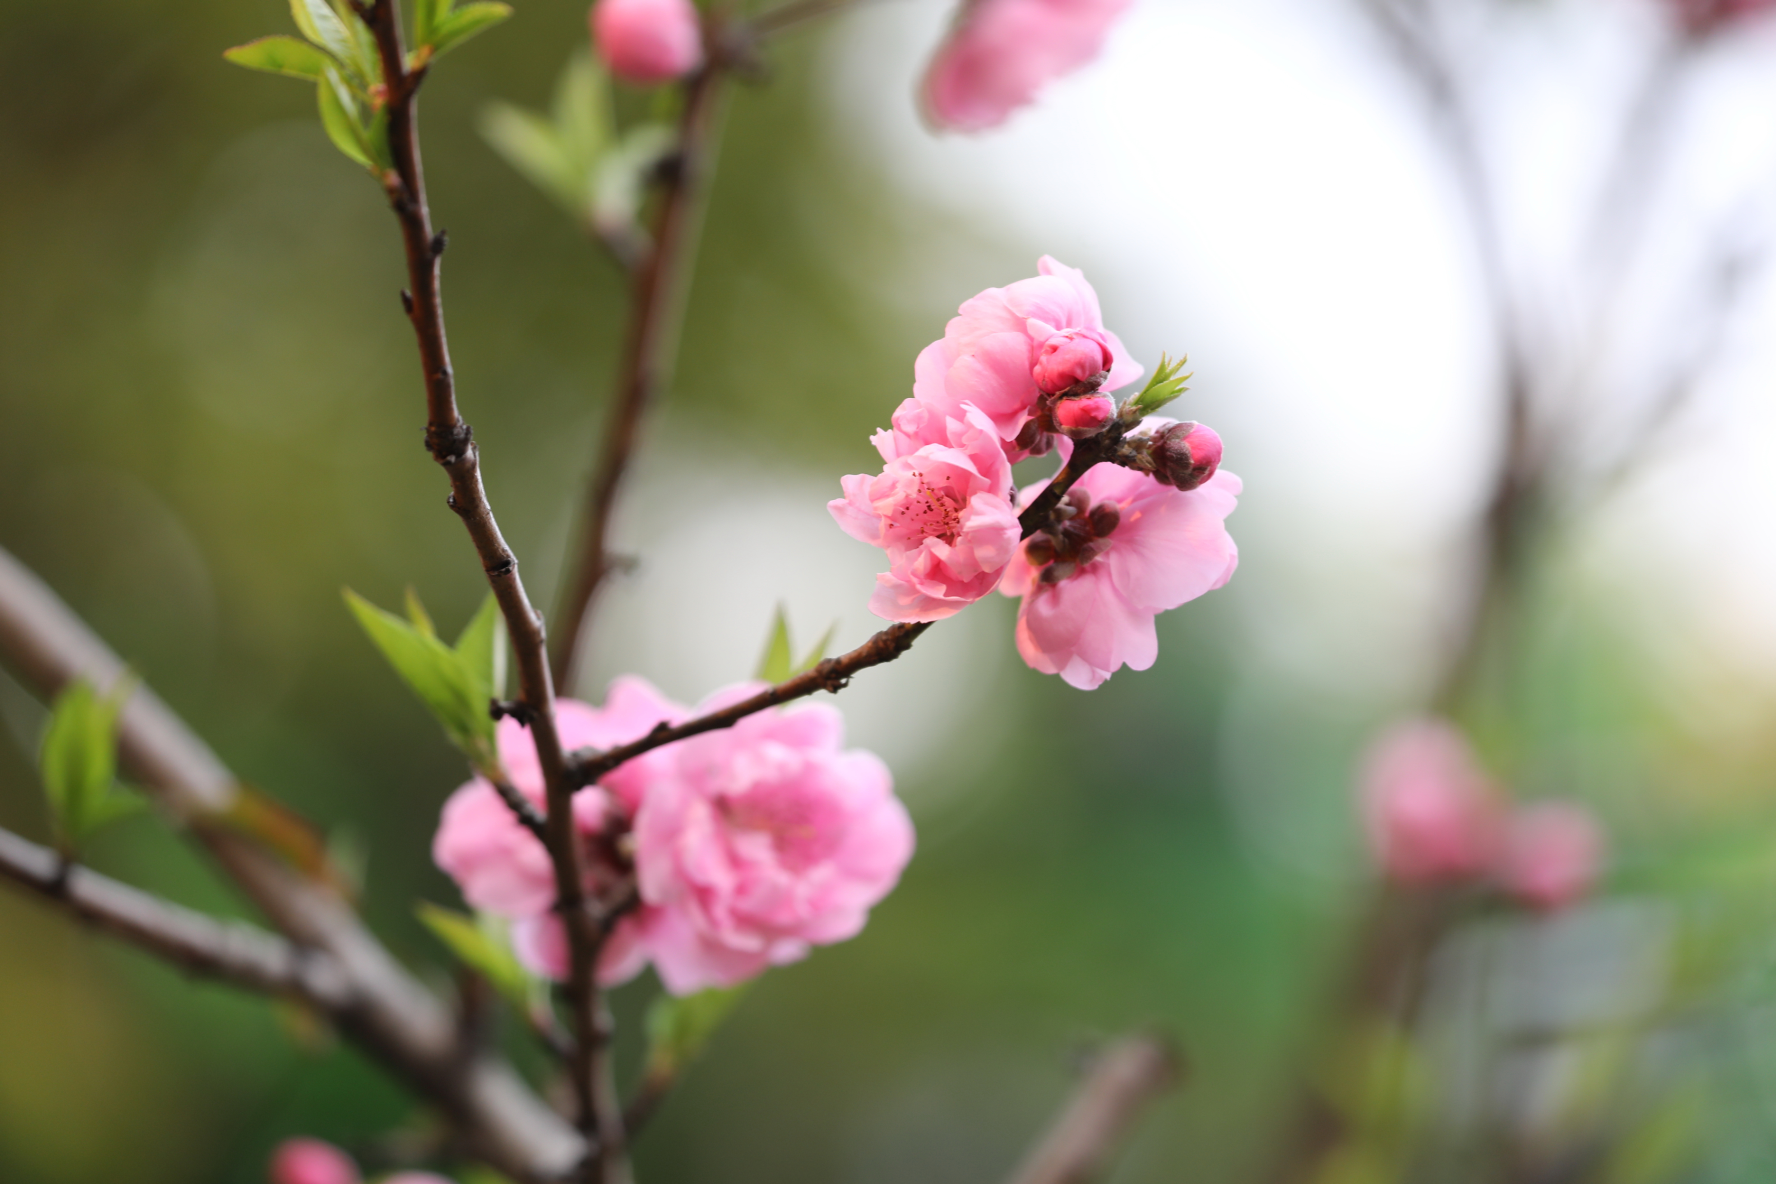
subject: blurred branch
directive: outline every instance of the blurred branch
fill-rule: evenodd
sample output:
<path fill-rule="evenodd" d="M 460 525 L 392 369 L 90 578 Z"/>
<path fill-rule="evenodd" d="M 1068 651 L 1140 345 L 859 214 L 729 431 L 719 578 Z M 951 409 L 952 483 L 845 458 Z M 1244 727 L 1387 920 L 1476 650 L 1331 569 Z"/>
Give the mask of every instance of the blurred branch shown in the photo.
<path fill-rule="evenodd" d="M 416 102 L 426 69 L 407 70 L 397 0 L 378 0 L 358 8 L 374 34 L 388 91 L 388 136 L 394 167 L 382 180 L 403 234 L 410 285 L 402 300 L 415 333 L 426 385 L 428 416 L 425 445 L 451 481 L 450 505 L 465 524 L 505 620 L 517 670 L 525 722 L 531 732 L 547 794 L 546 833 L 560 911 L 568 938 L 570 971 L 567 991 L 576 1037 L 576 1057 L 572 1077 L 579 1105 L 579 1128 L 590 1139 L 596 1129 L 599 1143 L 587 1167 L 588 1179 L 602 1178 L 605 1184 L 627 1184 L 628 1174 L 618 1102 L 598 1083 L 609 1076 L 599 1065 L 605 1041 L 600 1035 L 602 1006 L 594 974 L 600 942 L 586 913 L 572 813 L 572 792 L 554 716 L 554 697 L 542 618 L 527 599 L 515 557 L 503 538 L 483 489 L 473 432 L 458 413 L 440 293 L 440 262 L 446 246 L 445 235 L 433 231 L 418 140 Z"/>
<path fill-rule="evenodd" d="M 1138 1035 L 1123 1038 L 1102 1051 L 1092 1062 L 1087 1074 L 1029 1156 L 1010 1179 L 1009 1184 L 1084 1184 L 1099 1175 L 1115 1148 L 1148 1104 L 1178 1084 L 1182 1068 L 1177 1050 L 1162 1036 Z"/>
<path fill-rule="evenodd" d="M 351 1006 L 352 987 L 339 964 L 326 953 L 302 949 L 274 935 L 244 923 L 218 920 L 65 861 L 57 852 L 0 829 L 0 874 L 58 903 L 83 921 L 190 971 L 262 993 L 294 997 L 331 1013 Z"/>
<path fill-rule="evenodd" d="M 676 156 L 665 171 L 658 214 L 650 237 L 652 245 L 632 268 L 631 315 L 598 465 L 590 482 L 577 557 L 557 620 L 552 666 L 553 677 L 564 687 L 572 687 L 593 603 L 604 581 L 623 563 L 609 551 L 611 521 L 620 489 L 635 452 L 642 418 L 668 379 L 684 312 L 689 278 L 693 268 L 704 194 L 715 164 L 719 124 L 729 62 L 719 50 L 687 84 Z"/>
<path fill-rule="evenodd" d="M 339 1028 L 453 1118 L 477 1152 L 521 1180 L 556 1177 L 584 1154 L 583 1142 L 531 1093 L 504 1062 L 465 1054 L 457 1043 L 454 1022 L 434 996 L 411 977 L 333 892 L 303 877 L 276 856 L 212 817 L 226 814 L 236 795 L 236 780 L 213 752 L 144 685 L 126 702 L 119 719 L 118 744 L 121 762 L 153 797 L 192 828 L 193 835 L 287 939 L 331 956 L 351 986 L 349 1006 L 329 1013 Z M 104 688 L 122 674 L 123 664 L 37 577 L 0 549 L 0 652 L 40 693 L 50 697 L 78 677 Z"/>
<path fill-rule="evenodd" d="M 738 703 L 673 726 L 661 723 L 646 735 L 630 743 L 606 750 L 580 749 L 570 755 L 570 770 L 574 783 L 587 786 L 632 759 L 663 746 L 703 733 L 728 728 L 750 715 L 822 691 L 837 694 L 862 670 L 890 662 L 903 655 L 934 622 L 901 622 L 882 629 L 858 647 L 838 657 L 822 661 L 810 669 Z M 1077 442 L 1068 461 L 1018 518 L 1024 540 L 1046 525 L 1063 496 L 1084 472 L 1113 455 L 1121 444 L 1123 429 L 1116 424 L 1098 436 Z"/>
<path fill-rule="evenodd" d="M 790 0 L 755 15 L 743 24 L 743 35 L 750 40 L 762 40 L 815 19 L 859 6 L 864 0 Z"/>

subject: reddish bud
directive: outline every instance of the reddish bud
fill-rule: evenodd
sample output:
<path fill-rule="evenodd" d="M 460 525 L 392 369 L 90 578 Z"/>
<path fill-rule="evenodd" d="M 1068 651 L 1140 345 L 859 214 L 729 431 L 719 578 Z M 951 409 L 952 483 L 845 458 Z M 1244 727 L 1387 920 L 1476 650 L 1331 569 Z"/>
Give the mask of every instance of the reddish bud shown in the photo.
<path fill-rule="evenodd" d="M 598 0 L 590 12 L 590 25 L 597 52 L 616 78 L 635 85 L 651 85 L 671 81 L 697 68 L 703 61 L 699 16 L 691 0 Z"/>
<path fill-rule="evenodd" d="M 1162 483 L 1184 491 L 1195 489 L 1211 478 L 1217 470 L 1222 458 L 1222 443 L 1217 433 L 1202 424 L 1183 422 L 1166 427 L 1152 439 L 1153 476 Z"/>
<path fill-rule="evenodd" d="M 1120 508 L 1113 502 L 1101 502 L 1091 508 L 1088 517 L 1088 522 L 1094 536 L 1101 539 L 1110 536 L 1120 523 Z"/>
<path fill-rule="evenodd" d="M 1039 567 L 1053 561 L 1057 554 L 1054 540 L 1044 535 L 1036 535 L 1025 544 L 1025 558 L 1031 565 Z"/>
<path fill-rule="evenodd" d="M 1049 414 L 1057 431 L 1073 439 L 1083 439 L 1100 433 L 1116 415 L 1117 410 L 1113 400 L 1107 395 L 1094 393 L 1055 400 Z"/>
<path fill-rule="evenodd" d="M 271 1158 L 267 1174 L 270 1184 L 359 1184 L 361 1177 L 356 1163 L 339 1148 L 323 1141 L 311 1138 L 292 1138 L 278 1145 Z"/>
<path fill-rule="evenodd" d="M 1039 347 L 1032 375 L 1039 389 L 1047 394 L 1059 394 L 1075 387 L 1095 391 L 1113 366 L 1113 353 L 1103 332 L 1095 329 L 1076 328 L 1055 333 Z"/>

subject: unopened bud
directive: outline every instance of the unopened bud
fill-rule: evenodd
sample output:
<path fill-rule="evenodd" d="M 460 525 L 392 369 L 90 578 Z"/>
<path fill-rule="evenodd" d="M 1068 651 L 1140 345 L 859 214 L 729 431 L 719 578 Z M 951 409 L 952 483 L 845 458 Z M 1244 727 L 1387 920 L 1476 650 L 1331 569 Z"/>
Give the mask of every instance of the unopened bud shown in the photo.
<path fill-rule="evenodd" d="M 356 1163 L 339 1148 L 320 1140 L 309 1138 L 291 1138 L 279 1145 L 273 1153 L 268 1170 L 269 1184 L 359 1184 L 361 1177 Z"/>
<path fill-rule="evenodd" d="M 1101 433 L 1118 412 L 1114 402 L 1108 395 L 1094 393 L 1057 399 L 1051 406 L 1050 417 L 1057 431 L 1073 439 L 1084 439 Z"/>
<path fill-rule="evenodd" d="M 1154 477 L 1162 483 L 1186 491 L 1197 488 L 1213 476 L 1221 462 L 1223 450 L 1219 435 L 1206 426 L 1191 421 L 1167 426 L 1154 437 L 1151 446 Z"/>
<path fill-rule="evenodd" d="M 1585 807 L 1565 802 L 1543 802 L 1520 809 L 1509 821 L 1498 876 L 1505 891 L 1528 907 L 1542 911 L 1553 911 L 1577 902 L 1592 889 L 1603 862 L 1605 838 L 1596 818 Z"/>
<path fill-rule="evenodd" d="M 1078 565 L 1082 567 L 1090 563 L 1104 553 L 1110 547 L 1108 540 L 1100 538 L 1084 544 L 1079 550 L 1076 561 Z"/>
<path fill-rule="evenodd" d="M 1102 331 L 1084 328 L 1063 330 L 1047 338 L 1039 348 L 1031 374 L 1041 392 L 1052 395 L 1078 388 L 1095 391 L 1106 377 L 1114 362 L 1113 354 Z"/>
<path fill-rule="evenodd" d="M 1031 418 L 1025 422 L 1014 442 L 1014 446 L 1028 457 L 1040 457 L 1046 455 L 1053 447 L 1053 439 L 1044 428 L 1039 418 Z"/>
<path fill-rule="evenodd" d="M 633 85 L 651 85 L 671 81 L 696 69 L 703 61 L 699 12 L 690 0 L 598 0 L 590 14 L 590 24 L 598 53 L 615 77 Z"/>
<path fill-rule="evenodd" d="M 1054 542 L 1051 538 L 1039 534 L 1028 541 L 1024 547 L 1026 561 L 1035 566 L 1041 566 L 1053 561 L 1057 555 Z"/>
<path fill-rule="evenodd" d="M 1078 563 L 1071 561 L 1060 561 L 1050 565 L 1043 570 L 1041 577 L 1041 581 L 1046 584 L 1056 584 L 1074 575 L 1078 569 Z"/>
<path fill-rule="evenodd" d="M 1088 511 L 1092 503 L 1090 492 L 1082 487 L 1074 486 L 1064 496 L 1064 504 L 1068 506 L 1070 511 L 1069 517 L 1084 513 Z"/>
<path fill-rule="evenodd" d="M 1093 535 L 1100 539 L 1105 538 L 1112 534 L 1120 523 L 1120 509 L 1114 502 L 1100 502 L 1092 507 L 1087 518 Z"/>

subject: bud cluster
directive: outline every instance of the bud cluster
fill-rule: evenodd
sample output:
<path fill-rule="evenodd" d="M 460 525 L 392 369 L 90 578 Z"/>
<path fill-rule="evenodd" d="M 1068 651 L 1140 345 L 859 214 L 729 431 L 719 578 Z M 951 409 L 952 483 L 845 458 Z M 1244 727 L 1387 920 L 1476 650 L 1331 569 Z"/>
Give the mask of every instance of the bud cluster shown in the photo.
<path fill-rule="evenodd" d="M 1033 566 L 1041 568 L 1040 582 L 1053 585 L 1072 576 L 1108 549 L 1108 540 L 1121 522 L 1121 511 L 1115 503 L 1106 501 L 1095 504 L 1086 490 L 1075 486 L 1056 507 L 1050 524 L 1025 544 L 1025 558 Z"/>

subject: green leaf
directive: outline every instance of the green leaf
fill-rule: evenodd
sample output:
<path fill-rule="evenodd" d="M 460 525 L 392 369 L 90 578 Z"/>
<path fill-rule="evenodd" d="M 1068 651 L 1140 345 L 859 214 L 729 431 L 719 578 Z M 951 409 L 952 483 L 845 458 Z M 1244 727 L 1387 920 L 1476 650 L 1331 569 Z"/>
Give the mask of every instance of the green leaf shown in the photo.
<path fill-rule="evenodd" d="M 413 20 L 413 47 L 430 45 L 437 25 L 448 15 L 453 0 L 415 0 Z"/>
<path fill-rule="evenodd" d="M 353 62 L 357 56 L 357 48 L 351 33 L 342 19 L 324 0 L 290 0 L 292 14 L 299 31 L 311 42 L 321 47 L 341 62 Z"/>
<path fill-rule="evenodd" d="M 577 170 L 567 152 L 554 125 L 535 113 L 504 102 L 493 102 L 483 109 L 479 123 L 482 136 L 515 170 L 576 217 L 583 218 L 590 203 L 590 175 Z"/>
<path fill-rule="evenodd" d="M 266 37 L 226 50 L 223 55 L 227 61 L 252 69 L 314 80 L 321 79 L 326 67 L 334 61 L 325 51 L 305 41 L 284 35 Z"/>
<path fill-rule="evenodd" d="M 465 656 L 442 642 L 432 633 L 375 606 L 347 589 L 344 594 L 349 607 L 376 646 L 444 728 L 448 737 L 468 755 L 478 770 L 491 771 L 498 768 L 494 720 L 490 717 L 488 684 L 473 670 Z"/>
<path fill-rule="evenodd" d="M 580 211 L 585 211 L 593 171 L 599 159 L 615 139 L 609 79 L 604 67 L 584 48 L 572 55 L 558 80 L 553 106 L 553 120 L 557 138 L 569 166 L 576 174 L 581 192 Z"/>
<path fill-rule="evenodd" d="M 1187 388 L 1185 384 L 1193 375 L 1181 373 L 1188 360 L 1186 355 L 1173 364 L 1163 353 L 1159 363 L 1141 391 L 1128 402 L 1124 411 L 1140 417 L 1152 414 L 1182 394 Z"/>
<path fill-rule="evenodd" d="M 594 179 L 593 207 L 595 224 L 602 228 L 622 228 L 633 224 L 646 193 L 648 182 L 660 162 L 675 150 L 678 136 L 672 126 L 660 123 L 647 123 L 632 128 L 615 148 L 605 153 L 599 162 Z"/>
<path fill-rule="evenodd" d="M 111 693 L 101 697 L 86 680 L 75 680 L 57 697 L 43 738 L 39 766 L 55 832 L 65 848 L 71 849 L 98 827 L 128 812 L 128 804 L 114 804 L 120 796 L 114 788 L 116 720 L 123 704 L 136 687 L 135 679 L 127 674 L 118 680 Z"/>
<path fill-rule="evenodd" d="M 533 993 L 533 979 L 516 960 L 501 922 L 487 914 L 480 915 L 479 919 L 422 901 L 417 908 L 417 916 L 461 962 L 482 975 L 494 987 L 521 1009 L 528 1007 Z"/>
<path fill-rule="evenodd" d="M 429 42 L 435 56 L 441 55 L 484 30 L 507 19 L 513 11 L 510 5 L 496 0 L 477 0 L 452 12 L 435 25 Z"/>
<path fill-rule="evenodd" d="M 505 688 L 506 656 L 504 619 L 495 596 L 490 592 L 483 601 L 481 606 L 456 640 L 455 651 L 488 700 L 502 696 Z"/>
<path fill-rule="evenodd" d="M 828 629 L 815 646 L 792 671 L 790 675 L 800 674 L 812 669 L 824 659 L 838 627 L 836 620 Z"/>
<path fill-rule="evenodd" d="M 329 138 L 337 148 L 349 158 L 367 168 L 374 168 L 368 137 L 355 112 L 355 101 L 336 70 L 328 66 L 317 84 L 318 103 L 322 124 Z"/>
<path fill-rule="evenodd" d="M 404 591 L 404 607 L 409 620 L 418 632 L 429 638 L 436 638 L 435 626 L 417 595 L 416 591 L 410 584 Z"/>
<path fill-rule="evenodd" d="M 793 674 L 793 653 L 784 606 L 780 602 L 776 609 L 772 627 L 765 649 L 755 673 L 757 679 L 772 683 L 782 682 Z"/>
<path fill-rule="evenodd" d="M 677 1075 L 699 1054 L 747 988 L 743 986 L 725 989 L 711 989 L 685 996 L 660 995 L 650 1005 L 646 1019 L 649 1046 L 646 1072 L 651 1075 L 669 1077 Z"/>

